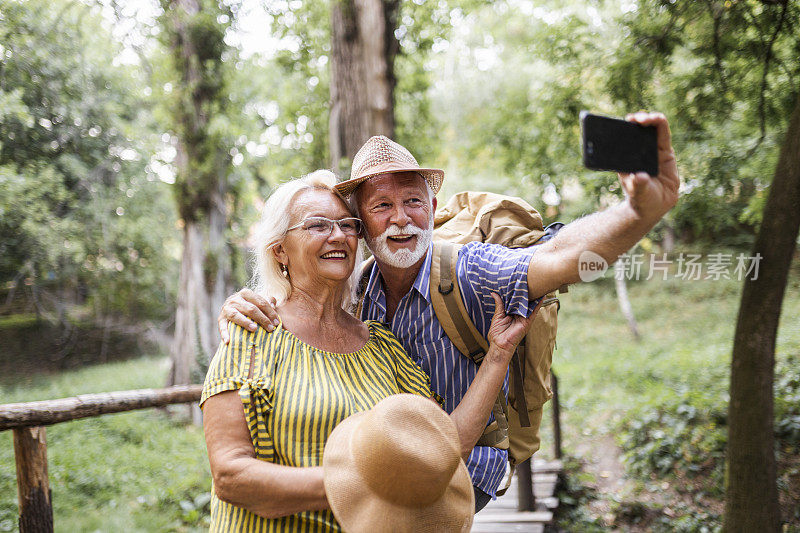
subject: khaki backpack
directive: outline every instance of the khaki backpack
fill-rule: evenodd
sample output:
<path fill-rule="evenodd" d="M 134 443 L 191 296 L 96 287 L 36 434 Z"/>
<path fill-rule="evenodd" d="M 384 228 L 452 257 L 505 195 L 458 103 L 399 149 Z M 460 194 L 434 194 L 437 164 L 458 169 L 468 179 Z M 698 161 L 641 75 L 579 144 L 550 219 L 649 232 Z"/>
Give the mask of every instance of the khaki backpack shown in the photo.
<path fill-rule="evenodd" d="M 544 228 L 540 214 L 522 199 L 487 192 L 463 192 L 452 197 L 443 208 L 436 212 L 434 223 L 434 243 L 431 269 L 430 292 L 434 310 L 446 334 L 463 355 L 469 357 L 479 365 L 488 349 L 488 342 L 476 329 L 463 303 L 456 275 L 456 263 L 460 246 L 469 242 L 478 241 L 503 245 L 512 248 L 523 248 L 543 243 L 556 234 L 563 224 L 557 223 Z M 508 450 L 512 472 L 515 465 L 531 457 L 540 447 L 539 431 L 544 403 L 552 397 L 550 385 L 550 370 L 556 335 L 559 302 L 554 291 L 546 295 L 540 305 L 528 333 L 519 346 L 509 366 L 509 402 L 501 390 L 493 409 L 495 419 L 486 429 L 477 444 Z M 509 483 L 497 493 L 504 494 Z"/>

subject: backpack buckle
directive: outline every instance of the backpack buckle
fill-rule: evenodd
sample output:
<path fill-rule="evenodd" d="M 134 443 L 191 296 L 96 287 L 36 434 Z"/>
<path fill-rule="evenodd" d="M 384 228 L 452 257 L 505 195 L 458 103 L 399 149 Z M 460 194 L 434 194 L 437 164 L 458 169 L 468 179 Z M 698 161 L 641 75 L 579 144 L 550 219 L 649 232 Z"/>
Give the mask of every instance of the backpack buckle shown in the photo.
<path fill-rule="evenodd" d="M 439 284 L 438 289 L 439 293 L 445 295 L 449 294 L 453 291 L 454 285 L 452 281 L 449 281 L 449 287 L 446 289 L 443 288 L 441 283 Z"/>

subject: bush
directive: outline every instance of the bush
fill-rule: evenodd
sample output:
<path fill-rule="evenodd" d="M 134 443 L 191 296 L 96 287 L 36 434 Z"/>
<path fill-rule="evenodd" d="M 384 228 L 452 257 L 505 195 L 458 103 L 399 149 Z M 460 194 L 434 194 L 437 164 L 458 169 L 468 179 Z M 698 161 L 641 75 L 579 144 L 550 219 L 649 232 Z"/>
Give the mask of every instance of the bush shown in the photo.
<path fill-rule="evenodd" d="M 721 494 L 724 471 L 724 453 L 727 440 L 726 421 L 727 403 L 720 393 L 715 395 L 718 400 L 702 407 L 696 405 L 697 400 L 688 394 L 682 394 L 674 403 L 646 409 L 623 422 L 622 445 L 630 472 L 647 480 L 653 473 L 658 477 L 681 474 L 693 478 L 703 473 L 705 489 Z"/>
<path fill-rule="evenodd" d="M 775 398 L 776 436 L 783 445 L 800 446 L 800 356 L 792 355 L 781 361 L 777 366 L 775 384 Z"/>
<path fill-rule="evenodd" d="M 681 492 L 694 494 L 699 499 L 710 497 L 720 501 L 724 496 L 725 451 L 727 444 L 727 420 L 728 398 L 725 389 L 728 380 L 712 379 L 706 386 L 684 391 L 656 407 L 648 407 L 633 411 L 621 422 L 620 438 L 629 472 L 642 480 L 677 479 L 676 488 Z M 779 488 L 783 499 L 790 498 L 800 488 L 794 479 L 800 478 L 797 458 L 800 441 L 800 363 L 796 355 L 781 358 L 776 366 L 775 389 L 775 430 Z M 695 526 L 702 523 L 706 531 L 715 531 L 722 518 L 710 512 L 702 517 L 687 509 L 688 514 L 679 516 L 668 522 L 672 531 L 702 531 Z"/>

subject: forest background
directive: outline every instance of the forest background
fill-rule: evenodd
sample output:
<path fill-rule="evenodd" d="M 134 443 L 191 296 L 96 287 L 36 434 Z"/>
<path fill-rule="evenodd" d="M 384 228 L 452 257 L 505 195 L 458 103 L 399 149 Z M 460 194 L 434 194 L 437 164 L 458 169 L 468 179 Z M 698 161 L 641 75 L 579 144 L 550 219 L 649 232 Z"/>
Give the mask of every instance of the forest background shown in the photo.
<path fill-rule="evenodd" d="M 617 310 L 614 279 L 606 278 L 566 294 L 554 369 L 561 373 L 568 453 L 575 459 L 563 497 L 562 527 L 713 531 L 722 525 L 730 353 L 741 279 L 678 280 L 677 260 L 683 253 L 748 255 L 755 241 L 780 153 L 800 91 L 800 4 L 792 1 L 561 1 L 399 0 L 392 2 L 392 114 L 394 137 L 427 166 L 446 169 L 441 201 L 460 190 L 486 190 L 520 196 L 542 212 L 546 222 L 568 221 L 616 202 L 622 195 L 615 175 L 582 168 L 578 115 L 582 109 L 618 116 L 640 109 L 660 110 L 669 117 L 683 182 L 680 202 L 631 253 L 665 254 L 674 261 L 670 280 L 627 280 L 638 339 Z M 348 158 L 331 126 L 336 100 L 331 89 L 332 6 L 328 2 L 270 1 L 196 2 L 200 16 L 185 28 L 173 14 L 182 1 L 0 0 L 0 403 L 50 398 L 62 395 L 202 380 L 204 360 L 218 340 L 213 320 L 222 298 L 248 282 L 250 236 L 263 200 L 278 183 L 322 167 L 347 175 Z M 152 414 L 116 416 L 116 422 L 65 423 L 61 447 L 81 448 L 78 435 L 109 432 L 149 464 L 137 473 L 132 493 L 118 488 L 122 465 L 76 474 L 69 461 L 84 465 L 93 459 L 53 455 L 55 498 L 57 516 L 80 529 L 121 506 L 126 523 L 138 523 L 156 506 L 167 518 L 163 528 L 193 529 L 207 518 L 208 471 L 197 429 Z M 795 256 L 776 357 L 775 430 L 781 512 L 787 527 L 800 528 L 800 351 L 798 270 Z M 183 263 L 197 266 L 206 314 L 179 316 Z M 185 439 L 199 451 L 193 460 L 167 456 L 185 474 L 164 485 L 157 476 L 158 457 Z M 14 473 L 5 460 L 0 475 L 0 531 L 15 528 Z M 203 326 L 182 348 L 196 363 L 176 369 L 181 334 Z M 196 70 L 181 64 L 182 44 L 198 42 Z M 164 425 L 168 443 L 142 437 Z M 67 508 L 97 511 L 70 514 Z"/>

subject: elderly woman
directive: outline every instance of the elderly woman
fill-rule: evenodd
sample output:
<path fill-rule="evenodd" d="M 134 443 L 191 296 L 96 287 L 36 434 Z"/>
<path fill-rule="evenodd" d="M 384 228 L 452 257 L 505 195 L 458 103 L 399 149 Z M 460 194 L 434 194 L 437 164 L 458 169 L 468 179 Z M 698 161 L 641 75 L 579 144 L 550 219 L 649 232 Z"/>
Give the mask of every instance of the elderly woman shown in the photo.
<path fill-rule="evenodd" d="M 318 171 L 278 187 L 265 204 L 256 247 L 256 291 L 276 298 L 280 324 L 272 333 L 259 328 L 255 333 L 230 324 L 231 343 L 221 345 L 208 370 L 201 400 L 204 416 L 204 428 L 214 486 L 211 507 L 211 531 L 337 531 L 341 529 L 331 513 L 323 482 L 322 454 L 328 437 L 337 424 L 352 414 L 370 409 L 382 399 L 400 392 L 432 397 L 427 375 L 412 362 L 387 327 L 377 322 L 362 323 L 346 311 L 352 301 L 353 272 L 360 259 L 359 240 L 362 225 L 332 188 L 336 180 L 332 172 Z M 485 365 L 460 405 L 461 417 L 452 416 L 456 424 L 470 424 L 469 434 L 480 435 L 515 347 L 524 334 L 530 319 L 506 316 L 498 304 L 486 360 L 500 363 Z"/>

